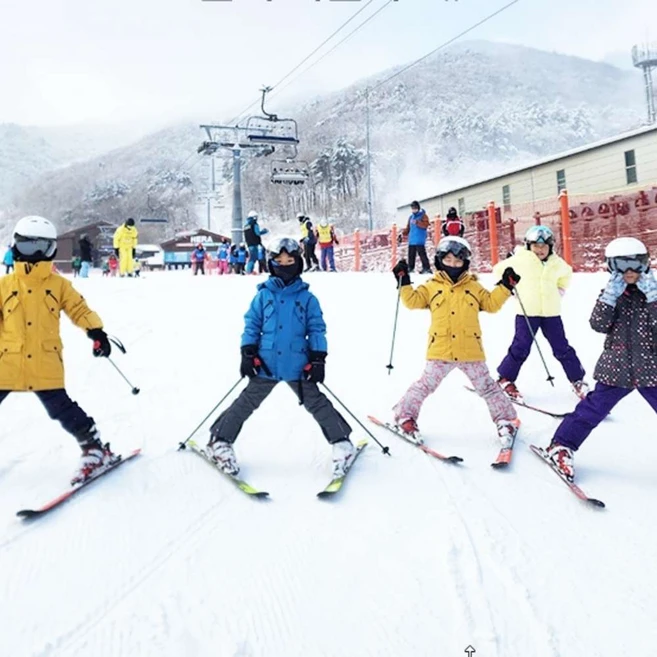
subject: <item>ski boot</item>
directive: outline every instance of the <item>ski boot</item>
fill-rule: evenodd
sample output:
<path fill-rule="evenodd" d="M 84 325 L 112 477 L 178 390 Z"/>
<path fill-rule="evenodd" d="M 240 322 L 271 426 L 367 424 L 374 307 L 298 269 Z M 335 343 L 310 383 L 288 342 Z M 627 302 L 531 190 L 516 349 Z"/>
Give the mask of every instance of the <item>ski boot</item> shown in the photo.
<path fill-rule="evenodd" d="M 206 452 L 212 461 L 217 464 L 222 471 L 231 476 L 237 476 L 240 470 L 232 444 L 221 440 L 214 440 L 206 447 Z"/>
<path fill-rule="evenodd" d="M 332 444 L 333 472 L 333 478 L 336 479 L 344 476 L 354 458 L 356 451 L 355 447 L 348 438 L 344 439 Z"/>
<path fill-rule="evenodd" d="M 419 445 L 423 445 L 423 440 L 420 433 L 416 420 L 412 418 L 405 419 L 397 419 L 395 423 L 399 431 L 403 433 L 413 442 Z"/>
<path fill-rule="evenodd" d="M 95 475 L 100 473 L 105 467 L 112 464 L 117 461 L 120 457 L 112 453 L 109 443 L 103 445 L 100 440 L 100 433 L 94 425 L 86 431 L 80 440 L 82 452 L 78 466 L 72 477 L 70 482 L 72 486 L 78 485 L 83 483 Z"/>
<path fill-rule="evenodd" d="M 587 395 L 589 391 L 589 386 L 584 380 L 577 381 L 571 382 L 571 384 L 573 391 L 580 399 L 584 399 Z"/>
<path fill-rule="evenodd" d="M 516 401 L 520 403 L 524 403 L 524 399 L 513 381 L 510 381 L 504 378 L 499 378 L 497 382 L 500 386 L 507 397 L 513 401 Z"/>
<path fill-rule="evenodd" d="M 501 447 L 503 449 L 511 448 L 514 443 L 515 437 L 517 433 L 519 425 L 519 420 L 505 420 L 497 423 L 497 432 Z"/>
<path fill-rule="evenodd" d="M 572 449 L 557 443 L 552 442 L 546 451 L 546 453 L 550 461 L 562 475 L 566 479 L 572 483 L 574 480 L 575 473 L 574 466 L 574 458 Z"/>

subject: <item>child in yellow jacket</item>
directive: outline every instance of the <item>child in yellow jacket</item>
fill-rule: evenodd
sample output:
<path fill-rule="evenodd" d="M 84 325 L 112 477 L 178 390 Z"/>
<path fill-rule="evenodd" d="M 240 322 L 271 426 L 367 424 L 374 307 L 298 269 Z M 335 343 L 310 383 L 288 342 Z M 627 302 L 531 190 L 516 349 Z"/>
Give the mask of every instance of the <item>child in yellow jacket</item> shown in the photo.
<path fill-rule="evenodd" d="M 15 261 L 15 272 L 0 278 L 0 403 L 13 391 L 30 391 L 37 395 L 51 418 L 59 421 L 63 428 L 75 437 L 82 451 L 80 463 L 71 481 L 72 485 L 81 483 L 98 469 L 117 460 L 107 445 L 103 445 L 94 421 L 68 395 L 64 387 L 64 371 L 59 319 L 62 309 L 75 325 L 85 330 L 93 344 L 93 356 L 110 356 L 111 346 L 99 316 L 88 307 L 84 299 L 66 278 L 52 272 L 52 261 L 56 253 L 57 235 L 54 225 L 48 220 L 38 216 L 26 216 L 17 223 L 13 233 L 12 249 Z"/>
<path fill-rule="evenodd" d="M 513 267 L 524 280 L 518 287 L 518 298 L 522 301 L 527 318 L 519 305 L 515 323 L 515 333 L 507 354 L 498 367 L 498 383 L 511 399 L 522 402 L 522 396 L 515 383 L 520 370 L 530 353 L 533 341 L 532 332 L 535 336 L 540 328 L 551 347 L 555 357 L 561 364 L 574 392 L 581 398 L 585 398 L 589 387 L 584 381 L 585 371 L 574 349 L 567 341 L 561 316 L 561 298 L 572 277 L 572 268 L 554 252 L 554 238 L 552 230 L 546 226 L 539 225 L 530 227 L 525 236 L 525 248 L 518 248 L 515 254 L 498 264 L 493 271 L 498 275 L 507 267 Z"/>
<path fill-rule="evenodd" d="M 421 378 L 412 385 L 394 408 L 395 425 L 415 442 L 422 443 L 416 421 L 422 405 L 428 396 L 435 391 L 448 373 L 454 369 L 461 369 L 470 380 L 476 392 L 486 401 L 503 447 L 511 446 L 519 423 L 514 407 L 490 375 L 485 359 L 478 316 L 480 311 L 497 312 L 510 296 L 513 288 L 520 278 L 511 268 L 505 270 L 500 281 L 492 292 L 485 289 L 469 270 L 471 254 L 469 243 L 464 238 L 453 236 L 441 238 L 435 256 L 436 275 L 415 290 L 411 285 L 408 264 L 402 259 L 392 270 L 399 281 L 401 300 L 409 309 L 429 309 L 432 317 L 425 370 Z"/>

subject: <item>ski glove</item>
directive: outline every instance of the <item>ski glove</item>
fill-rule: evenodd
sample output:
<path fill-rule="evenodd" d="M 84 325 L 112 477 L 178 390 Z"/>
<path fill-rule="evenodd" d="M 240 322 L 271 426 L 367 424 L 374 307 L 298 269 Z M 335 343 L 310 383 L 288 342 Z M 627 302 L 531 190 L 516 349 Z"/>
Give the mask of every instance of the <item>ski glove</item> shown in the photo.
<path fill-rule="evenodd" d="M 90 329 L 87 331 L 87 335 L 93 342 L 93 357 L 109 357 L 111 353 L 111 345 L 107 335 L 103 329 Z"/>
<path fill-rule="evenodd" d="M 118 257 L 120 256 L 120 252 L 119 248 L 114 248 L 114 252 L 117 258 Z"/>
<path fill-rule="evenodd" d="M 242 377 L 246 377 L 253 378 L 258 374 L 262 366 L 262 362 L 258 355 L 258 349 L 257 345 L 246 345 L 241 348 L 241 355 L 242 355 L 240 367 L 240 373 Z"/>
<path fill-rule="evenodd" d="M 136 249 L 133 248 L 132 251 L 132 257 L 135 258 L 136 256 Z"/>
<path fill-rule="evenodd" d="M 327 352 L 311 351 L 309 355 L 310 361 L 304 368 L 304 376 L 307 381 L 314 383 L 323 383 L 325 376 L 325 360 Z"/>
<path fill-rule="evenodd" d="M 612 307 L 616 305 L 618 298 L 622 295 L 626 288 L 626 283 L 623 278 L 623 274 L 619 272 L 613 272 L 611 275 L 609 280 L 599 299 L 602 302 Z"/>
<path fill-rule="evenodd" d="M 411 284 L 408 264 L 405 259 L 401 259 L 395 266 L 392 270 L 395 277 L 398 282 L 398 287 Z"/>
<path fill-rule="evenodd" d="M 515 287 L 521 280 L 521 276 L 515 272 L 513 268 L 507 267 L 504 271 L 501 280 L 497 283 L 502 285 L 512 292 Z"/>
<path fill-rule="evenodd" d="M 649 273 L 642 273 L 637 283 L 637 287 L 646 297 L 647 302 L 650 303 L 657 301 L 657 282 L 652 271 L 647 272 Z"/>

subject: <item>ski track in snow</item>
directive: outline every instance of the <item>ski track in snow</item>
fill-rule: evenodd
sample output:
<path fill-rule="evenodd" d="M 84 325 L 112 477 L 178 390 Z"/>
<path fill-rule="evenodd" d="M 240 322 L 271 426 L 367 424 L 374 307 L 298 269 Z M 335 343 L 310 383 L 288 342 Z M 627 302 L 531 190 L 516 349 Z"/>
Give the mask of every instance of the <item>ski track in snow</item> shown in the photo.
<path fill-rule="evenodd" d="M 527 448 L 528 443 L 546 445 L 559 422 L 525 409 L 517 409 L 523 422 L 509 471 L 489 468 L 498 446 L 484 402 L 462 388 L 465 378 L 455 372 L 427 402 L 419 419 L 430 447 L 465 458 L 461 466 L 440 463 L 382 429 L 366 425 L 392 452 L 388 458 L 372 440 L 336 499 L 315 498 L 330 476 L 330 448 L 287 386 L 279 386 L 246 425 L 236 447 L 246 481 L 271 493 L 271 500 L 251 500 L 193 454 L 175 449 L 237 378 L 242 317 L 260 278 L 191 278 L 187 272 L 168 272 L 137 280 L 88 280 L 75 283 L 129 351 L 115 360 L 142 393 L 136 397 L 106 362 L 90 357 L 90 344 L 78 330 L 63 322 L 68 391 L 95 419 L 104 437 L 119 452 L 143 445 L 143 455 L 91 486 L 54 513 L 26 525 L 13 517 L 16 511 L 61 493 L 78 457 L 75 442 L 48 419 L 33 395 L 12 395 L 2 404 L 0 479 L 0 656 L 25 657 L 425 657 L 461 655 L 470 643 L 482 657 L 633 657 L 657 641 L 655 588 L 657 580 L 651 510 L 657 501 L 657 444 L 643 428 L 656 418 L 636 394 L 614 410 L 614 422 L 603 424 L 577 455 L 578 480 L 586 491 L 605 500 L 609 508 L 601 513 L 583 506 Z M 328 384 L 363 421 L 368 413 L 390 418 L 390 407 L 422 370 L 429 313 L 401 310 L 392 376 L 386 370 L 396 294 L 389 275 L 307 276 L 321 302 L 329 328 Z M 588 313 L 605 277 L 578 274 L 564 302 L 568 337 L 591 372 L 603 340 L 588 329 Z M 557 385 L 551 391 L 535 351 L 518 381 L 528 401 L 551 408 L 573 408 L 575 401 L 545 342 L 540 342 Z M 515 311 L 511 307 L 496 316 L 481 316 L 491 370 L 508 348 Z M 195 438 L 204 445 L 210 420 Z M 622 427 L 623 459 L 616 458 Z M 350 420 L 357 440 L 363 430 Z"/>

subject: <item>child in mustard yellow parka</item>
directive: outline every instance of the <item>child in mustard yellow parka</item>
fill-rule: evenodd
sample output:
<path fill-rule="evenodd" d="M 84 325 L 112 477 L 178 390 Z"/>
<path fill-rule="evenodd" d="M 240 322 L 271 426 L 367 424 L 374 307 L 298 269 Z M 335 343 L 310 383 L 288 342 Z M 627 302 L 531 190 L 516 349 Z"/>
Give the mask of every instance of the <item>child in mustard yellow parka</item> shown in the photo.
<path fill-rule="evenodd" d="M 470 380 L 475 390 L 487 403 L 491 417 L 496 424 L 502 447 L 510 447 L 515 436 L 519 422 L 513 405 L 490 375 L 485 359 L 478 316 L 480 311 L 497 312 L 511 295 L 511 291 L 520 278 L 511 268 L 505 270 L 499 283 L 492 292 L 485 289 L 468 269 L 472 253 L 469 244 L 463 237 L 451 236 L 440 239 L 435 256 L 436 275 L 431 279 L 414 290 L 411 284 L 408 265 L 403 259 L 392 269 L 401 286 L 401 301 L 410 309 L 429 309 L 432 317 L 425 370 L 421 378 L 412 385 L 394 408 L 395 422 L 398 428 L 416 442 L 421 443 L 417 421 L 422 405 L 427 397 L 434 392 L 448 373 L 454 369 L 461 369 Z"/>

